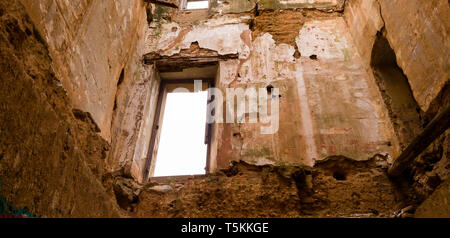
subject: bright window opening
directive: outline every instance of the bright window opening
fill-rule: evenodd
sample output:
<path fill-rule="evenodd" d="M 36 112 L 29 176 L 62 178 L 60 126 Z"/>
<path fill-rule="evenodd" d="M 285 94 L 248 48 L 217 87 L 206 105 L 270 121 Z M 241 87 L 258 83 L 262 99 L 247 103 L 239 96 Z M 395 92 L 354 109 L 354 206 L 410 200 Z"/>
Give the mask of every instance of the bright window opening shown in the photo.
<path fill-rule="evenodd" d="M 207 91 L 193 93 L 168 93 L 165 105 L 164 114 L 159 145 L 154 173 L 153 177 L 169 176 L 190 175 L 205 174 L 207 151 L 207 146 L 205 143 L 205 131 L 207 103 Z"/>
<path fill-rule="evenodd" d="M 207 0 L 187 0 L 185 8 L 187 10 L 207 9 L 209 8 L 209 1 Z"/>

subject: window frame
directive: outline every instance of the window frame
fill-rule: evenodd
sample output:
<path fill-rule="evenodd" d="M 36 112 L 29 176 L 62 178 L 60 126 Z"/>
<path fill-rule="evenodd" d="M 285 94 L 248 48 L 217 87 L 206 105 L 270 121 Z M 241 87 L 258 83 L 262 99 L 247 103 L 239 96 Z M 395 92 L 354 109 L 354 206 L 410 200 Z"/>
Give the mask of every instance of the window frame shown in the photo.
<path fill-rule="evenodd" d="M 148 181 L 155 176 L 153 176 L 156 163 L 156 159 L 159 146 L 159 140 L 160 138 L 164 114 L 165 104 L 166 97 L 169 92 L 171 87 L 175 86 L 173 89 L 180 86 L 193 87 L 195 79 L 167 80 L 161 79 L 158 98 L 155 115 L 153 127 L 146 159 L 144 167 L 143 175 L 144 181 Z M 211 167 L 211 147 L 213 127 L 215 125 L 206 122 L 205 135 L 205 143 L 207 147 L 206 165 L 205 174 L 210 173 Z M 215 86 L 215 79 L 210 78 L 197 79 L 202 81 L 202 88 L 210 88 Z M 211 95 L 208 95 L 207 104 L 211 102 L 209 99 Z M 171 176 L 174 177 L 181 177 L 185 175 L 179 176 Z"/>

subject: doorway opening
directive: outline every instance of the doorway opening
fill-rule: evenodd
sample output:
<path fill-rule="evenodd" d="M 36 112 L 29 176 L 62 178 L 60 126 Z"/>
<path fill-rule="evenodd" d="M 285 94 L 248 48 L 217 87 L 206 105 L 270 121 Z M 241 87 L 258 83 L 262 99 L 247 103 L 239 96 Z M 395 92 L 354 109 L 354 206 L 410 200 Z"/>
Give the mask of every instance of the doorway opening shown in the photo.
<path fill-rule="evenodd" d="M 205 131 L 207 103 L 207 91 L 201 91 L 199 92 L 177 92 L 167 93 L 164 109 L 163 116 L 160 139 L 155 164 L 154 177 L 173 176 L 206 174 L 207 148 L 207 144 L 205 144 Z"/>

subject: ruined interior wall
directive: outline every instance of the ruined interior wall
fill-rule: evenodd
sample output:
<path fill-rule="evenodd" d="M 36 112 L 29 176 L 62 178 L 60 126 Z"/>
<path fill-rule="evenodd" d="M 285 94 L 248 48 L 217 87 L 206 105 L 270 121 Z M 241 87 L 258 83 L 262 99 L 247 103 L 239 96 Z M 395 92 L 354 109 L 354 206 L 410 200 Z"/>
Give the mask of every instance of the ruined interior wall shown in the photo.
<path fill-rule="evenodd" d="M 427 111 L 431 102 L 435 99 L 449 79 L 449 73 L 450 43 L 448 40 L 448 30 L 450 26 L 450 7 L 447 0 L 435 0 L 427 1 L 415 0 L 411 1 L 407 0 L 392 1 L 386 0 L 379 0 L 389 42 L 397 54 L 397 61 L 399 65 L 403 70 L 409 81 L 414 95 L 418 103 L 423 111 Z"/>
<path fill-rule="evenodd" d="M 216 124 L 217 156 L 217 168 L 227 168 L 231 161 L 240 159 L 256 164 L 300 164 L 311 165 L 316 161 L 335 155 L 340 155 L 359 160 L 366 160 L 379 153 L 392 155 L 398 151 L 398 144 L 392 132 L 392 126 L 380 94 L 368 67 L 358 53 L 358 49 L 341 14 L 343 1 L 327 1 L 329 5 L 324 5 L 322 1 L 308 1 L 307 8 L 302 1 L 296 4 L 279 2 L 284 10 L 264 11 L 267 1 L 254 2 L 253 7 L 245 6 L 240 13 L 236 8 L 240 1 L 227 1 L 226 7 L 221 1 L 213 1 L 213 9 L 209 11 L 209 17 L 192 21 L 186 13 L 157 6 L 146 43 L 146 53 L 170 58 L 184 49 L 189 49 L 193 42 L 197 42 L 200 48 L 216 51 L 220 55 L 238 54 L 238 59 L 221 60 L 220 65 L 220 77 L 216 85 L 224 94 L 226 88 L 265 88 L 269 85 L 280 89 L 280 127 L 278 132 L 272 135 L 262 135 L 259 127 L 268 125 L 260 123 L 228 124 Z M 273 19 L 278 16 L 282 19 L 288 19 L 287 23 Z M 255 15 L 256 5 L 258 10 Z"/>
<path fill-rule="evenodd" d="M 345 1 L 346 0 L 290 0 L 260 0 L 258 2 L 258 9 L 263 10 L 267 10 L 290 9 L 296 8 L 311 9 L 316 9 L 328 11 L 329 10 L 338 10 L 342 9 L 342 6 Z"/>
<path fill-rule="evenodd" d="M 390 155 L 395 155 L 398 147 L 388 114 L 368 64 L 369 51 L 359 49 L 365 44 L 355 33 L 339 0 L 270 1 L 276 5 L 267 5 L 268 1 L 227 1 L 228 5 L 215 0 L 211 11 L 200 11 L 192 18 L 185 13 L 172 15 L 177 11 L 153 6 L 152 14 L 154 18 L 147 35 L 143 53 L 143 34 L 145 25 L 144 9 L 139 1 L 52 1 L 0 0 L 1 58 L 0 68 L 3 79 L 0 83 L 0 167 L 1 194 L 18 207 L 27 207 L 37 216 L 60 217 L 114 217 L 120 215 L 113 193 L 123 208 L 129 205 L 121 200 L 140 201 L 135 216 L 239 216 L 251 214 L 258 216 L 389 216 L 393 210 L 404 205 L 385 173 Z M 140 181 L 153 121 L 159 82 L 154 65 L 142 65 L 140 56 L 145 53 L 171 57 L 195 43 L 201 48 L 217 52 L 218 56 L 238 55 L 237 59 L 221 60 L 217 88 L 264 88 L 269 85 L 280 89 L 280 130 L 272 135 L 260 135 L 261 124 L 217 124 L 214 131 L 218 169 L 228 167 L 233 160 L 243 160 L 260 166 L 244 164 L 245 169 L 233 167 L 223 173 L 180 184 L 171 184 L 168 195 L 154 190 L 149 183 L 140 196 L 134 179 L 125 179 L 120 176 L 132 176 Z M 420 158 L 429 162 L 417 164 L 416 188 L 426 185 L 422 191 L 429 195 L 447 174 L 448 158 L 448 133 L 430 147 Z M 427 214 L 427 205 L 445 204 L 448 191 L 448 181 L 440 186 L 418 214 Z M 314 169 L 308 168 L 309 176 L 284 169 L 304 168 L 283 166 L 287 164 L 311 165 L 315 162 Z M 370 40 L 379 26 L 377 18 L 365 18 L 370 20 Z M 376 16 L 377 5 L 364 5 Z M 263 12 L 272 6 L 284 11 Z M 20 2 L 26 3 L 29 20 Z M 111 147 L 107 141 L 111 123 Z M 274 16 L 288 21 L 269 21 Z M 110 174 L 107 170 L 128 170 Z M 103 132 L 99 136 L 96 123 Z M 74 110 L 72 106 L 88 111 Z M 180 194 L 186 199 L 180 202 Z M 206 203 L 203 208 L 197 206 Z"/>
<path fill-rule="evenodd" d="M 348 0 L 346 4 L 345 17 L 362 56 L 368 60 L 370 56 L 370 50 L 377 32 L 384 27 L 387 33 L 387 39 L 396 53 L 398 65 L 402 68 L 409 81 L 414 97 L 422 110 L 426 112 L 432 102 L 444 87 L 449 78 L 449 60 L 450 44 L 448 40 L 448 33 L 450 13 L 450 8 L 447 1 L 443 0 L 422 1 L 418 0 L 400 0 L 396 1 L 386 0 Z"/>
<path fill-rule="evenodd" d="M 54 71 L 62 83 L 74 107 L 90 113 L 101 130 L 102 137 L 109 141 L 114 104 L 118 81 L 121 72 L 125 67 L 125 80 L 134 78 L 138 68 L 132 66 L 140 56 L 136 54 L 136 45 L 145 30 L 146 20 L 145 2 L 141 0 L 119 1 L 101 0 L 77 0 L 73 1 L 55 0 L 21 0 L 32 20 L 48 45 Z"/>
<path fill-rule="evenodd" d="M 400 141 L 411 141 L 444 107 L 449 105 L 448 78 L 449 43 L 447 39 L 450 15 L 450 8 L 447 1 L 443 0 L 431 1 L 413 1 L 365 0 L 360 1 L 350 0 L 346 2 L 344 16 L 361 55 L 366 63 L 370 64 L 372 51 L 378 32 L 385 35 L 396 56 L 396 62 L 406 76 L 414 98 L 422 110 L 419 110 L 422 126 L 407 139 L 398 137 Z M 411 168 L 406 172 L 406 176 L 414 189 L 419 202 L 428 197 L 448 176 L 449 162 L 448 157 L 448 131 L 430 145 L 426 150 L 411 163 Z M 434 209 L 439 209 L 439 206 L 430 206 Z M 449 191 L 444 187 L 440 191 Z M 399 118 L 392 118 L 393 122 Z M 424 214 L 424 209 L 419 214 Z M 409 143 L 405 143 L 404 148 Z"/>
<path fill-rule="evenodd" d="M 104 162 L 110 148 L 108 143 L 96 133 L 96 127 L 88 114 L 81 111 L 72 110 L 71 101 L 54 72 L 46 43 L 41 37 L 18 0 L 1 0 L 0 5 L 0 84 L 0 194 L 16 207 L 20 208 L 25 207 L 36 217 L 116 217 L 121 215 L 110 188 L 103 183 L 105 174 Z"/>
<path fill-rule="evenodd" d="M 384 170 L 388 164 L 383 158 L 377 158 L 367 161 L 358 161 L 342 158 L 331 158 L 318 164 L 313 168 L 297 166 L 257 166 L 248 164 L 244 162 L 236 162 L 226 170 L 206 176 L 198 177 L 190 177 L 154 178 L 152 182 L 143 187 L 134 210 L 130 213 L 131 217 L 157 218 L 162 217 L 191 217 L 232 218 L 258 217 L 262 218 L 326 217 L 395 217 L 397 209 L 405 207 L 405 201 L 397 188 L 391 183 Z M 335 172 L 343 172 L 338 177 Z"/>

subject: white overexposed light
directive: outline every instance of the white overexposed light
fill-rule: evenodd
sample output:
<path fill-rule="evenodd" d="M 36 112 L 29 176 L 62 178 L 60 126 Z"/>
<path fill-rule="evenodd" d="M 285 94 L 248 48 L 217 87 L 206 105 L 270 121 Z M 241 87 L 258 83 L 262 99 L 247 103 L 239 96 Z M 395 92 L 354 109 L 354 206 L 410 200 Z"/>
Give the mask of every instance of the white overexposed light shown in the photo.
<path fill-rule="evenodd" d="M 155 177 L 166 176 L 205 174 L 207 146 L 204 142 L 205 136 L 206 115 L 207 103 L 207 91 L 195 93 L 168 93 L 166 101 L 161 134 L 154 175 Z"/>
<path fill-rule="evenodd" d="M 190 10 L 203 9 L 207 9 L 209 6 L 209 1 L 207 0 L 203 1 L 188 1 L 186 7 L 186 9 Z"/>

